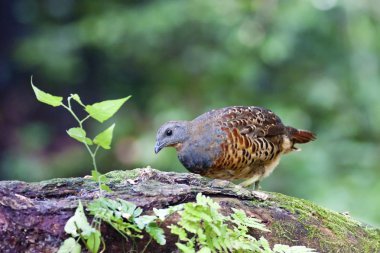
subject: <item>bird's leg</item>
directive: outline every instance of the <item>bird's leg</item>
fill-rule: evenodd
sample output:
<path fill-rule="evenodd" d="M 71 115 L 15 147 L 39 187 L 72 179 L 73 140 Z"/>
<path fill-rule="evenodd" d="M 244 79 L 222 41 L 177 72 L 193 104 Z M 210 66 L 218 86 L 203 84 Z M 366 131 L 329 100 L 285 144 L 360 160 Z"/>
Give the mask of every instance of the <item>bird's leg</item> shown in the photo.
<path fill-rule="evenodd" d="M 260 185 L 259 187 L 260 180 L 256 180 L 258 181 L 255 181 L 254 186 L 254 190 L 252 191 L 252 195 L 253 195 L 257 198 L 263 200 L 264 200 L 268 199 L 269 195 L 261 191 L 259 191 Z"/>
<path fill-rule="evenodd" d="M 254 176 L 240 183 L 239 185 L 243 187 L 248 187 L 253 184 L 258 181 L 259 179 L 259 177 L 258 176 Z"/>
<path fill-rule="evenodd" d="M 264 200 L 268 199 L 269 195 L 263 192 L 259 191 L 259 184 L 260 182 L 259 177 L 254 176 L 254 177 L 251 178 L 239 184 L 240 186 L 244 187 L 248 187 L 253 184 L 254 184 L 254 187 L 252 191 L 252 195 L 259 199 Z"/>
<path fill-rule="evenodd" d="M 259 187 L 260 180 L 257 180 L 254 184 L 254 190 L 257 191 L 259 190 L 260 186 Z"/>

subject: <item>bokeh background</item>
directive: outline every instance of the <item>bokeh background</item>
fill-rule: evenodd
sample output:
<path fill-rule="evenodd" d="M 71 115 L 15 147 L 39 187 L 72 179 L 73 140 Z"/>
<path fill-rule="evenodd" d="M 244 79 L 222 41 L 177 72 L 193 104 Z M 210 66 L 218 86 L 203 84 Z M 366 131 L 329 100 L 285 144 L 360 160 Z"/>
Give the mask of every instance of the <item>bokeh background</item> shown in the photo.
<path fill-rule="evenodd" d="M 380 6 L 377 1 L 335 0 L 260 1 L 256 0 L 157 0 L 133 1 L 16 0 L 0 2 L 0 156 L 0 178 L 4 180 L 18 180 L 35 181 L 57 177 L 67 177 L 89 174 L 91 162 L 83 147 L 68 137 L 65 130 L 76 125 L 69 114 L 61 108 L 53 108 L 36 101 L 30 86 L 31 74 L 37 87 L 56 95 L 64 96 L 78 92 L 86 104 L 133 95 L 118 114 L 102 126 L 95 122 L 85 125 L 93 135 L 116 121 L 116 128 L 112 151 L 99 153 L 99 165 L 102 171 L 150 166 L 165 171 L 185 171 L 176 158 L 175 149 L 166 149 L 156 156 L 153 151 L 156 130 L 164 121 L 176 119 L 188 120 L 210 109 L 232 105 L 258 105 L 273 109 L 287 124 L 317 132 L 318 141 L 302 146 L 303 151 L 285 156 L 278 168 L 262 185 L 264 189 L 304 198 L 340 212 L 349 211 L 353 217 L 369 224 L 380 226 L 380 25 Z"/>

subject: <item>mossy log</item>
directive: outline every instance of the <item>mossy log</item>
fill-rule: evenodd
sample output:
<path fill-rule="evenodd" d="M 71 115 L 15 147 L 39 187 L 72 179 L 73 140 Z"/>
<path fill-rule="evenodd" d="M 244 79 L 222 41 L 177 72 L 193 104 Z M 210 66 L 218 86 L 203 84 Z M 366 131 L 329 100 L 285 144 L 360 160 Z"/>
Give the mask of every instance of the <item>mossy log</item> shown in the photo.
<path fill-rule="evenodd" d="M 256 237 L 264 236 L 272 244 L 278 243 L 290 245 L 303 245 L 315 249 L 319 252 L 380 252 L 380 230 L 365 226 L 345 215 L 322 208 L 308 201 L 295 198 L 276 193 L 267 193 L 270 198 L 264 199 L 258 198 L 255 193 L 247 189 L 243 189 L 227 181 L 206 179 L 194 174 L 161 172 L 150 168 L 127 171 L 115 171 L 105 174 L 110 180 L 109 186 L 114 191 L 106 195 L 111 198 L 119 198 L 130 201 L 141 207 L 148 213 L 154 208 L 163 208 L 173 205 L 194 201 L 196 194 L 200 192 L 218 201 L 224 214 L 231 212 L 231 207 L 245 210 L 247 215 L 259 218 L 272 231 L 267 233 L 256 231 L 250 231 Z M 68 178 L 64 179 L 56 179 L 35 183 L 29 183 L 17 181 L 6 181 L 0 182 L 0 252 L 56 252 L 60 245 L 67 236 L 64 231 L 64 226 L 66 222 L 73 214 L 79 199 L 84 203 L 97 197 L 97 184 L 88 178 Z M 106 252 L 128 252 L 131 242 L 126 241 L 107 225 L 103 224 L 101 230 L 107 246 Z M 146 252 L 177 252 L 175 245 L 178 237 L 171 235 L 166 226 L 178 220 L 178 215 L 172 215 L 161 225 L 165 230 L 167 244 L 163 246 L 152 243 Z M 136 243 L 141 250 L 148 240 L 147 235 Z"/>

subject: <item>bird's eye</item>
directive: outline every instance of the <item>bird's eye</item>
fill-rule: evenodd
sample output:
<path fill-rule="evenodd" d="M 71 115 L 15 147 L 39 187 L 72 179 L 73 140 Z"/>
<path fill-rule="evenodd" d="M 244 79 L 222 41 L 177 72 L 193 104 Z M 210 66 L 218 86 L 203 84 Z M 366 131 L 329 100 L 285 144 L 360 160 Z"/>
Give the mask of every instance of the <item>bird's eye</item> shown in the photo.
<path fill-rule="evenodd" d="M 172 130 L 171 129 L 167 129 L 165 133 L 166 133 L 167 136 L 171 136 L 172 134 Z"/>

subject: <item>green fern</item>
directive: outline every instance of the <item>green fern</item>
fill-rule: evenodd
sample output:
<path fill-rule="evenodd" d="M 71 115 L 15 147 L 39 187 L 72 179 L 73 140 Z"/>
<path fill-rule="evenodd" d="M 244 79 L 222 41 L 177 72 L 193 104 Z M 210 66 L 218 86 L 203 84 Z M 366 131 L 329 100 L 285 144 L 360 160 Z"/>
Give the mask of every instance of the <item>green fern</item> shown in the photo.
<path fill-rule="evenodd" d="M 249 234 L 249 229 L 257 229 L 266 232 L 270 231 L 257 219 L 246 215 L 244 211 L 236 209 L 232 209 L 233 213 L 229 216 L 225 216 L 219 212 L 220 207 L 218 203 L 214 202 L 211 198 L 198 194 L 195 203 L 187 203 L 183 205 L 183 210 L 179 212 L 181 219 L 176 225 L 169 226 L 172 234 L 176 234 L 179 240 L 176 244 L 180 251 L 186 253 L 240 252 L 279 253 L 304 253 L 315 252 L 311 249 L 299 246 L 293 247 L 282 245 L 276 245 L 271 249 L 267 240 L 263 236 L 258 240 Z"/>
<path fill-rule="evenodd" d="M 87 208 L 91 215 L 95 215 L 100 219 L 110 225 L 126 239 L 131 238 L 143 238 L 143 229 L 160 245 L 164 245 L 166 242 L 163 229 L 158 226 L 156 222 L 159 218 L 157 216 L 141 215 L 143 210 L 132 203 L 121 199 L 114 200 L 106 198 L 99 198 L 90 202 Z"/>
<path fill-rule="evenodd" d="M 88 205 L 87 210 L 99 220 L 107 223 L 111 226 L 127 240 L 137 238 L 142 239 L 144 230 L 150 237 L 145 246 L 140 252 L 142 253 L 146 251 L 152 240 L 154 240 L 160 245 L 165 245 L 166 241 L 164 231 L 160 226 L 163 221 L 170 215 L 178 211 L 183 209 L 183 205 L 178 205 L 163 209 L 153 209 L 154 215 L 141 215 L 143 210 L 132 203 L 121 199 L 112 200 L 112 199 L 102 197 L 91 201 Z M 136 246 L 133 242 L 130 252 L 137 252 Z"/>

